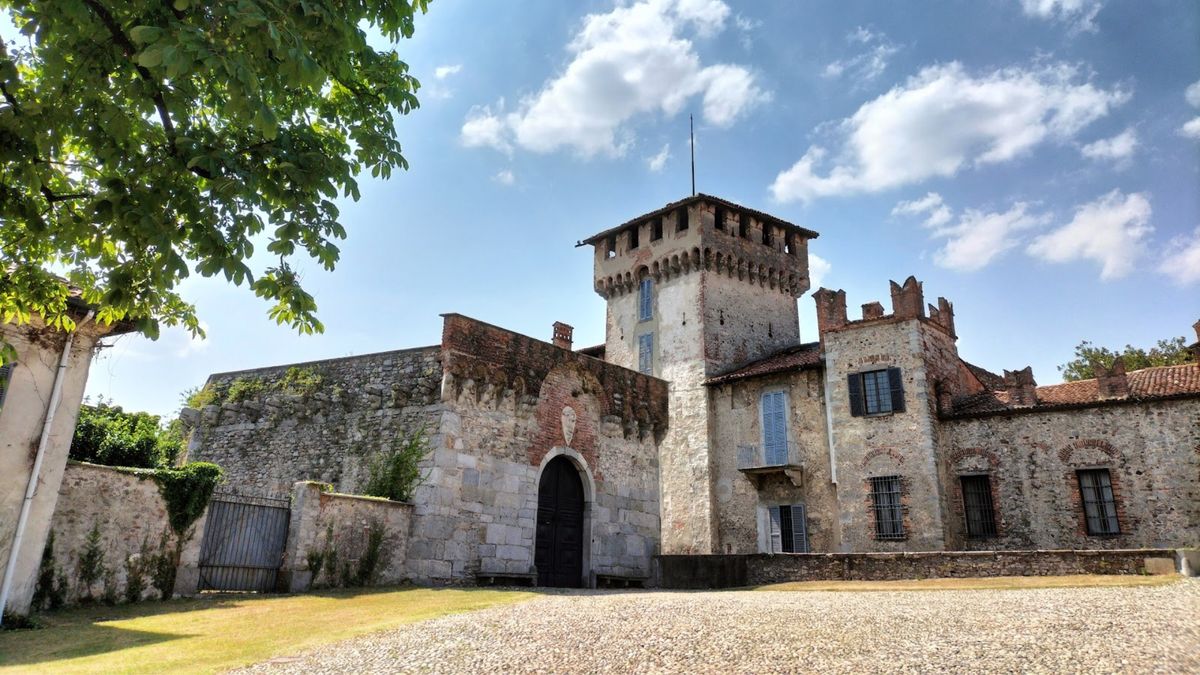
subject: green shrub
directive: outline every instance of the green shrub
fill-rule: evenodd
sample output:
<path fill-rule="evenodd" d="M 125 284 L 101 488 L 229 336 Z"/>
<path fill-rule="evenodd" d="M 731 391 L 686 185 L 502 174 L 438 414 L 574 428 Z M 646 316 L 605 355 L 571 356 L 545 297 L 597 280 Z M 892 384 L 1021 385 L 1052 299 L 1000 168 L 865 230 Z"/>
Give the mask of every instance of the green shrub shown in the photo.
<path fill-rule="evenodd" d="M 105 465 L 144 468 L 156 468 L 171 465 L 185 446 L 182 431 L 178 424 L 163 426 L 158 416 L 143 412 L 126 412 L 119 406 L 114 406 L 100 398 L 97 404 L 81 406 L 69 454 L 71 459 Z"/>
<path fill-rule="evenodd" d="M 101 543 L 101 538 L 98 523 L 94 523 L 93 527 L 86 538 L 85 543 L 79 554 L 78 565 L 79 580 L 82 587 L 81 597 L 86 595 L 86 599 L 94 599 L 92 588 L 95 582 L 103 578 L 106 572 L 106 566 L 104 562 L 104 550 Z"/>
<path fill-rule="evenodd" d="M 183 392 L 182 397 L 182 403 L 183 407 L 198 409 L 218 402 L 219 397 L 215 388 L 205 385 L 204 387 L 192 388 Z"/>
<path fill-rule="evenodd" d="M 426 479 L 426 474 L 422 474 L 419 464 L 431 451 L 425 431 L 426 426 L 422 425 L 414 431 L 396 437 L 391 446 L 375 456 L 369 465 L 368 478 L 363 490 L 364 495 L 380 497 L 397 501 L 410 501 L 415 490 Z"/>
<path fill-rule="evenodd" d="M 54 542 L 54 533 L 52 530 L 48 535 L 42 558 L 39 565 L 39 570 L 32 602 L 32 606 L 35 610 L 45 608 L 53 610 L 59 608 L 64 604 L 67 587 L 67 580 L 64 573 L 58 569 L 55 563 Z"/>
<path fill-rule="evenodd" d="M 252 378 L 236 378 L 229 386 L 226 392 L 225 399 L 225 403 L 235 403 L 260 397 L 267 389 L 266 383 L 260 379 Z"/>
<path fill-rule="evenodd" d="M 320 389 L 324 380 L 322 375 L 310 368 L 290 367 L 277 385 L 282 391 L 294 395 L 307 396 L 311 395 Z"/>
<path fill-rule="evenodd" d="M 160 468 L 152 474 L 166 503 L 171 527 L 181 540 L 185 539 L 187 530 L 203 512 L 209 502 L 213 491 L 222 478 L 223 472 L 217 465 L 206 462 L 193 462 L 177 468 Z"/>

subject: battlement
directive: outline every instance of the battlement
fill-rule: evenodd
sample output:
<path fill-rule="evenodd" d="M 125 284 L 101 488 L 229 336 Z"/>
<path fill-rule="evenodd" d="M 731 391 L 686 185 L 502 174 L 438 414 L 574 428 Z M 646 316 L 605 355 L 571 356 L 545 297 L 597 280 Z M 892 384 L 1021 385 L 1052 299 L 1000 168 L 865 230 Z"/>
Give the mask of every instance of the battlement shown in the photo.
<path fill-rule="evenodd" d="M 885 313 L 882 303 L 875 301 L 863 304 L 861 320 L 850 321 L 847 316 L 846 295 L 844 290 L 834 291 L 823 287 L 813 294 L 817 309 L 818 332 L 823 335 L 827 332 L 860 326 L 875 322 L 917 319 L 937 327 L 953 339 L 957 338 L 954 325 L 953 305 L 945 297 L 939 297 L 937 306 L 930 304 L 926 315 L 922 284 L 911 275 L 901 284 L 890 280 L 892 314 Z"/>
<path fill-rule="evenodd" d="M 809 289 L 807 242 L 819 234 L 766 214 L 708 195 L 700 194 L 670 204 L 586 239 L 578 245 L 593 245 L 595 253 L 595 291 L 605 298 L 635 291 L 641 278 L 648 276 L 661 281 L 705 269 L 798 297 Z"/>

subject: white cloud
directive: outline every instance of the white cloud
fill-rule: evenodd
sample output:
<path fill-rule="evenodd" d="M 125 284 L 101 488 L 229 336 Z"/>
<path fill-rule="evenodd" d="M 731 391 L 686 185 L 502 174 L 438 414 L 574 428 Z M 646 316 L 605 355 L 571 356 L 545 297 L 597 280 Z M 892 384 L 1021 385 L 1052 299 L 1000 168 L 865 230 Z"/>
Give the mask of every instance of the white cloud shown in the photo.
<path fill-rule="evenodd" d="M 516 178 L 514 174 L 511 170 L 505 169 L 497 173 L 492 179 L 493 180 L 501 185 L 510 186 L 516 182 Z"/>
<path fill-rule="evenodd" d="M 1166 249 L 1173 252 L 1166 256 L 1158 270 L 1174 279 L 1179 285 L 1188 285 L 1200 282 L 1200 226 L 1189 236 L 1180 236 L 1173 239 Z"/>
<path fill-rule="evenodd" d="M 1080 150 L 1082 155 L 1090 159 L 1120 161 L 1129 159 L 1139 145 L 1136 133 L 1132 127 L 1113 137 L 1099 140 L 1083 146 Z"/>
<path fill-rule="evenodd" d="M 511 143 L 507 139 L 503 121 L 494 113 L 491 106 L 474 106 L 469 111 L 460 132 L 460 140 L 465 147 L 490 147 L 511 155 L 513 149 Z M 497 109 L 503 109 L 504 102 L 502 98 L 497 104 Z"/>
<path fill-rule="evenodd" d="M 547 81 L 538 92 L 522 100 L 513 112 L 505 112 L 504 106 L 473 108 L 462 128 L 462 140 L 468 146 L 491 146 L 506 152 L 514 146 L 542 154 L 568 148 L 584 157 L 624 155 L 634 141 L 628 122 L 637 116 L 661 112 L 669 116 L 679 113 L 693 97 L 701 96 L 703 119 L 716 126 L 727 127 L 753 107 L 769 99 L 749 69 L 733 64 L 702 65 L 689 34 L 702 39 L 723 30 L 729 17 L 729 6 L 718 0 L 645 0 L 604 13 L 588 15 L 567 47 L 571 59 L 561 74 Z"/>
<path fill-rule="evenodd" d="M 671 157 L 669 143 L 664 145 L 658 153 L 652 156 L 647 158 L 647 164 L 650 171 L 656 173 L 662 171 L 667 160 Z"/>
<path fill-rule="evenodd" d="M 1185 91 L 1185 98 L 1189 104 L 1190 104 L 1194 107 L 1200 108 L 1200 81 L 1197 81 L 1188 87 Z"/>
<path fill-rule="evenodd" d="M 753 46 L 753 33 L 762 26 L 762 21 L 748 18 L 740 14 L 735 16 L 734 22 L 735 26 L 739 33 L 739 42 L 744 50 L 749 51 Z"/>
<path fill-rule="evenodd" d="M 813 289 L 818 289 L 822 287 L 824 281 L 830 274 L 832 267 L 831 263 L 816 255 L 810 253 L 808 257 L 809 263 L 809 272 L 811 281 L 810 286 Z"/>
<path fill-rule="evenodd" d="M 1102 7 L 1103 0 L 1021 0 L 1022 9 L 1026 15 L 1044 19 L 1056 20 L 1070 24 L 1074 30 L 1087 31 L 1091 32 L 1096 30 L 1094 22 L 1095 17 Z"/>
<path fill-rule="evenodd" d="M 436 79 L 443 80 L 450 76 L 457 74 L 462 70 L 462 64 L 455 64 L 453 65 L 445 65 L 435 68 L 434 75 Z"/>
<path fill-rule="evenodd" d="M 898 52 L 899 48 L 888 41 L 885 34 L 873 32 L 866 28 L 860 26 L 847 36 L 847 41 L 853 44 L 859 44 L 870 47 L 865 51 L 851 57 L 834 61 L 826 65 L 821 74 L 828 79 L 836 79 L 846 75 L 857 84 L 863 84 L 872 81 L 885 71 L 892 56 Z"/>
<path fill-rule="evenodd" d="M 1186 123 L 1180 127 L 1179 133 L 1187 138 L 1200 139 L 1200 117 L 1196 117 Z"/>
<path fill-rule="evenodd" d="M 1001 213 L 986 213 L 972 209 L 966 210 L 955 225 L 937 228 L 934 235 L 948 238 L 945 244 L 935 255 L 935 261 L 939 266 L 960 271 L 975 271 L 983 268 L 1001 255 L 1019 244 L 1018 233 L 1048 222 L 1050 218 L 1046 215 L 1030 214 L 1026 203 L 1017 202 L 1008 211 Z"/>
<path fill-rule="evenodd" d="M 927 227 L 934 228 L 944 225 L 952 219 L 952 210 L 944 203 L 943 199 L 938 193 L 930 192 L 923 197 L 917 200 L 899 202 L 892 210 L 892 215 L 907 215 L 918 216 L 928 214 L 923 224 Z"/>
<path fill-rule="evenodd" d="M 1108 280 L 1124 277 L 1131 272 L 1144 250 L 1144 239 L 1153 229 L 1149 222 L 1153 211 L 1146 195 L 1139 193 L 1124 195 L 1116 189 L 1096 200 L 1078 207 L 1071 222 L 1054 231 L 1036 238 L 1027 248 L 1028 254 L 1052 262 L 1067 262 L 1083 259 L 1094 260 L 1102 265 L 1101 279 Z"/>
<path fill-rule="evenodd" d="M 776 201 L 808 201 L 819 197 L 878 191 L 921 182 L 934 176 L 953 176 L 964 167 L 1006 162 L 1027 154 L 1044 142 L 1067 142 L 1086 126 L 1108 114 L 1112 108 L 1128 100 L 1129 94 L 1119 89 L 1105 90 L 1080 79 L 1077 69 L 1064 63 L 1027 69 L 1010 67 L 979 76 L 970 75 L 960 63 L 930 66 L 890 91 L 865 104 L 835 128 L 846 137 L 828 169 L 820 173 L 828 153 L 823 146 L 812 145 L 793 166 L 778 174 L 770 189 Z"/>

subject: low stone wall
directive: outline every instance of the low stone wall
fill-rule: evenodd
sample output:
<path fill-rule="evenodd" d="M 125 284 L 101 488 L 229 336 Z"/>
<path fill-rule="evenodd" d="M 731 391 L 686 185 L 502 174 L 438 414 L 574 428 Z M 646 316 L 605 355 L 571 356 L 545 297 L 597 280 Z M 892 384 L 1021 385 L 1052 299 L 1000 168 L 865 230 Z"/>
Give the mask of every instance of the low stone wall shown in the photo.
<path fill-rule="evenodd" d="M 1125 550 L 973 551 L 890 553 L 774 554 L 690 556 L 658 556 L 661 587 L 680 589 L 721 588 L 816 580 L 897 580 L 948 577 L 1041 576 L 1080 574 L 1147 574 L 1175 573 L 1180 552 L 1169 549 L 1129 549 Z"/>
<path fill-rule="evenodd" d="M 283 567 L 281 571 L 281 587 L 292 592 L 300 592 L 317 587 L 361 585 L 394 585 L 409 578 L 406 566 L 408 540 L 412 518 L 412 505 L 378 498 L 325 492 L 326 485 L 314 482 L 298 482 L 293 487 L 291 517 Z"/>
<path fill-rule="evenodd" d="M 50 529 L 52 539 L 42 563 L 43 572 L 35 610 L 60 604 L 69 605 L 90 601 L 123 602 L 162 597 L 163 593 L 157 586 L 173 584 L 176 537 L 169 524 L 167 507 L 156 482 L 148 476 L 110 467 L 70 461 L 66 467 Z M 199 537 L 191 536 L 184 548 L 185 558 L 194 556 Z M 192 533 L 203 531 L 202 517 L 191 529 Z"/>

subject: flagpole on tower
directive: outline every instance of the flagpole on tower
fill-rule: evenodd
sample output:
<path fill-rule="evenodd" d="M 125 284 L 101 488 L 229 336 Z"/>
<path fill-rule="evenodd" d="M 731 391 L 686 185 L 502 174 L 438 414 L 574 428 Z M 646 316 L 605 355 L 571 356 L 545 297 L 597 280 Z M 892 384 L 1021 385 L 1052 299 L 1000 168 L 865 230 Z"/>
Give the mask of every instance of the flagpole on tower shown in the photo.
<path fill-rule="evenodd" d="M 691 172 L 692 196 L 695 196 L 696 192 L 695 177 L 695 157 L 694 134 L 694 124 L 693 115 L 689 113 L 689 134 L 691 154 Z"/>

